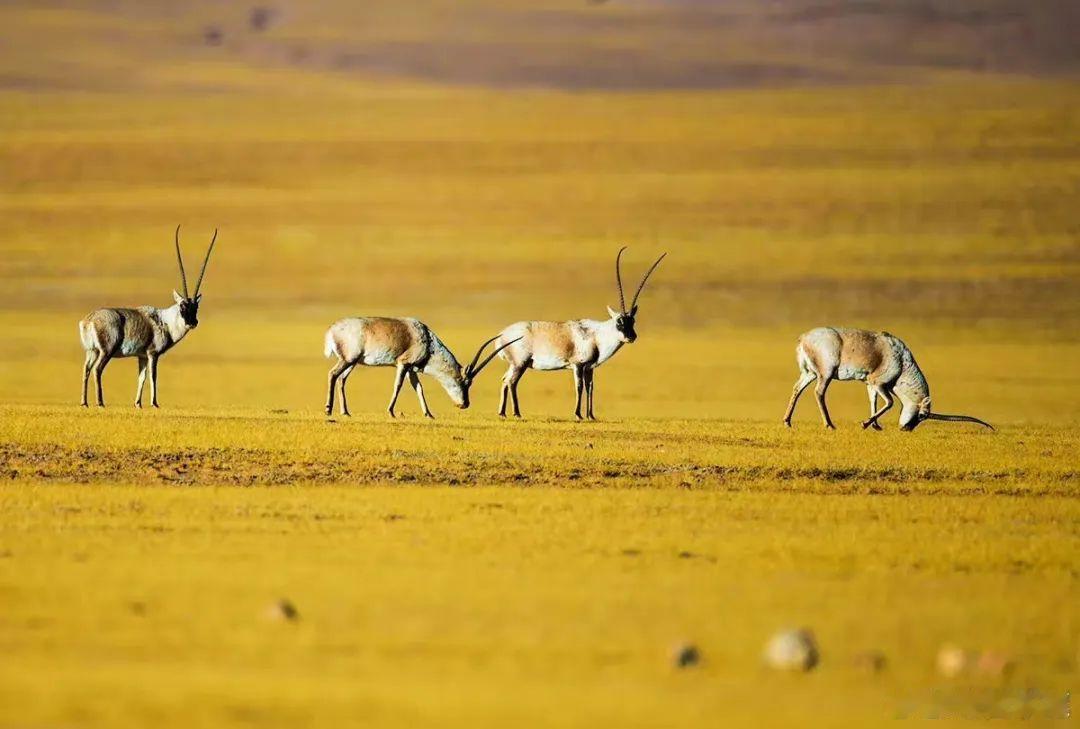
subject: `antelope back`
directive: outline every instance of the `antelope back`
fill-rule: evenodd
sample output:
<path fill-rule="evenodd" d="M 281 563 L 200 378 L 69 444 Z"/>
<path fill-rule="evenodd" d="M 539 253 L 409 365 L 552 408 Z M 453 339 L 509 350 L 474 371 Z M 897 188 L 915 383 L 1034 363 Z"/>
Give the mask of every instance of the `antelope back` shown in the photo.
<path fill-rule="evenodd" d="M 415 319 L 376 317 L 344 318 L 330 326 L 329 335 L 333 341 L 335 351 L 346 361 L 355 361 L 367 365 L 419 364 L 428 356 L 427 327 Z"/>
<path fill-rule="evenodd" d="M 840 367 L 868 372 L 875 372 L 896 359 L 892 345 L 882 333 L 859 329 L 843 329 L 839 331 L 841 340 L 840 359 Z"/>
<path fill-rule="evenodd" d="M 576 354 L 578 336 L 583 332 L 577 332 L 574 322 L 535 321 L 530 323 L 528 339 L 524 340 L 529 342 L 532 358 L 553 359 L 560 359 L 568 362 L 573 361 Z"/>
<path fill-rule="evenodd" d="M 93 347 L 122 356 L 137 356 L 145 353 L 152 347 L 160 333 L 161 325 L 152 309 L 109 308 L 93 311 L 84 321 L 87 325 L 85 331 Z M 88 344 L 84 337 L 84 347 Z"/>

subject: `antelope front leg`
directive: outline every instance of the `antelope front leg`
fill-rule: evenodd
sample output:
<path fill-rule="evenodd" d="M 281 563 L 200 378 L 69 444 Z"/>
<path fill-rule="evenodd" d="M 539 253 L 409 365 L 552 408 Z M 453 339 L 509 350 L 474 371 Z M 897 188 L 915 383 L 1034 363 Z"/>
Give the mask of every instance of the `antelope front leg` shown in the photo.
<path fill-rule="evenodd" d="M 142 400 L 148 365 L 148 361 L 146 357 L 138 357 L 138 372 L 137 389 L 134 407 L 142 409 Z"/>
<path fill-rule="evenodd" d="M 88 390 L 88 385 L 91 372 L 100 353 L 95 349 L 90 349 L 86 354 L 83 371 L 81 397 L 81 406 L 88 407 L 88 402 L 87 398 Z"/>
<path fill-rule="evenodd" d="M 797 402 L 800 396 L 805 389 L 816 377 L 814 373 L 804 371 L 800 376 L 793 387 L 793 391 L 784 417 L 783 422 L 787 427 L 791 427 L 791 420 Z"/>
<path fill-rule="evenodd" d="M 433 419 L 434 417 L 427 405 L 422 385 L 416 372 L 409 370 L 408 375 L 409 382 L 416 393 L 424 416 Z"/>
<path fill-rule="evenodd" d="M 156 355 L 148 355 L 148 363 L 150 382 L 151 402 L 152 408 L 159 408 L 158 397 L 158 363 L 159 357 Z"/>
<path fill-rule="evenodd" d="M 584 381 L 583 367 L 575 364 L 573 371 L 576 395 L 576 399 L 575 416 L 577 420 L 582 420 L 581 409 Z"/>
<path fill-rule="evenodd" d="M 865 429 L 872 426 L 879 431 L 883 428 L 876 421 L 887 411 L 893 406 L 893 398 L 890 392 L 884 388 L 876 388 L 877 394 L 880 394 L 884 401 L 882 408 L 876 412 L 871 414 L 871 417 L 861 425 Z"/>
<path fill-rule="evenodd" d="M 595 370 L 591 367 L 585 368 L 585 385 L 587 401 L 587 408 L 586 417 L 590 420 L 596 420 L 593 410 L 593 402 L 594 384 Z"/>
<path fill-rule="evenodd" d="M 346 382 L 354 368 L 355 365 L 349 365 L 340 375 L 339 379 L 340 397 L 340 411 L 342 416 L 349 417 L 350 415 L 347 405 L 346 392 Z"/>
<path fill-rule="evenodd" d="M 395 417 L 394 408 L 399 394 L 405 379 L 407 371 L 407 367 L 403 365 L 398 365 L 396 372 L 394 388 L 391 400 L 388 407 L 388 412 L 391 417 Z"/>

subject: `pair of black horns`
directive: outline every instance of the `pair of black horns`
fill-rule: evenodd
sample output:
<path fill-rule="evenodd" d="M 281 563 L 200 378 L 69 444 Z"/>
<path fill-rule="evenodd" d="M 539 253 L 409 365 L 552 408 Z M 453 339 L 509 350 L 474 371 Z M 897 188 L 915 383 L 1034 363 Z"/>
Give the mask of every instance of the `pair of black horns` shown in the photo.
<path fill-rule="evenodd" d="M 617 283 L 620 300 L 620 308 L 623 315 L 628 313 L 625 303 L 623 287 L 621 276 L 621 256 L 628 246 L 624 246 L 618 251 L 616 262 L 616 273 Z M 666 257 L 667 253 L 665 251 L 652 265 L 646 273 L 640 283 L 634 295 L 630 309 L 631 311 L 636 307 L 639 296 L 649 278 L 662 260 Z"/>
<path fill-rule="evenodd" d="M 193 298 L 189 293 L 184 265 L 181 253 L 179 239 L 180 225 L 178 225 L 175 232 L 175 246 L 182 283 L 183 291 L 184 298 Z M 198 296 L 209 259 L 215 244 L 218 231 L 216 227 L 213 236 L 205 257 L 196 285 L 194 296 Z"/>
<path fill-rule="evenodd" d="M 522 337 L 519 337 L 499 346 L 491 353 L 477 366 L 477 364 L 486 347 L 499 338 L 501 334 L 493 337 L 483 343 L 476 353 L 472 361 L 465 370 L 465 377 L 471 380 L 504 349 L 522 339 Z"/>

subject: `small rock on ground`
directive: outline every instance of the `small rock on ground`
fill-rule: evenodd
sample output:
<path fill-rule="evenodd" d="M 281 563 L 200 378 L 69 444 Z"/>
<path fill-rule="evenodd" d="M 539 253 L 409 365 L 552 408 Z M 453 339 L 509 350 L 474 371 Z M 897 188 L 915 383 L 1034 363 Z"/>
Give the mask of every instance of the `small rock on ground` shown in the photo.
<path fill-rule="evenodd" d="M 283 598 L 276 601 L 267 608 L 266 614 L 269 619 L 282 622 L 296 622 L 299 618 L 299 613 L 295 606 L 288 600 Z"/>
<path fill-rule="evenodd" d="M 684 668 L 696 665 L 700 662 L 700 652 L 695 645 L 688 643 L 681 643 L 676 645 L 672 652 L 672 664 L 678 668 Z"/>
<path fill-rule="evenodd" d="M 820 657 L 818 647 L 813 634 L 808 628 L 782 630 L 774 634 L 765 647 L 764 658 L 766 665 L 777 670 L 798 671 L 808 671 L 812 669 L 818 664 Z"/>

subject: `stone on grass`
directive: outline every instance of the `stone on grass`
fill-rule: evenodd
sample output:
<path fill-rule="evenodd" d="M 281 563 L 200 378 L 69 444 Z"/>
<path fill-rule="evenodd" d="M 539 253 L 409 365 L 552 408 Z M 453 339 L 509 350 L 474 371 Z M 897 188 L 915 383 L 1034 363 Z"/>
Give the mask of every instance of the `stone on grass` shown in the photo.
<path fill-rule="evenodd" d="M 939 649 L 936 659 L 936 666 L 939 674 L 947 678 L 953 678 L 962 674 L 968 669 L 970 661 L 967 651 L 957 646 L 950 644 L 946 644 Z"/>
<path fill-rule="evenodd" d="M 675 645 L 672 651 L 671 658 L 673 666 L 677 668 L 684 668 L 693 666 L 699 663 L 701 658 L 699 649 L 693 644 L 684 642 Z"/>
<path fill-rule="evenodd" d="M 887 659 L 884 653 L 878 650 L 867 650 L 854 655 L 853 664 L 856 669 L 867 674 L 878 674 L 885 670 L 887 663 Z"/>
<path fill-rule="evenodd" d="M 777 670 L 796 671 L 804 672 L 812 669 L 818 664 L 820 656 L 816 641 L 812 632 L 804 627 L 799 629 L 786 629 L 775 633 L 765 646 L 764 657 L 765 662 L 768 666 Z"/>
<path fill-rule="evenodd" d="M 977 673 L 985 677 L 992 678 L 1004 678 L 1010 674 L 1014 666 L 1014 662 L 1008 655 L 994 650 L 984 650 L 979 655 L 975 661 L 974 668 Z"/>
<path fill-rule="evenodd" d="M 297 609 L 289 600 L 282 598 L 270 604 L 266 611 L 266 616 L 271 620 L 278 622 L 294 622 L 299 620 L 299 614 Z"/>

